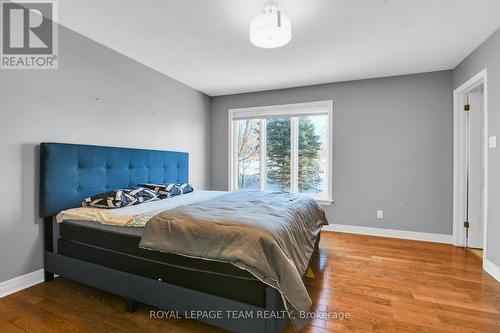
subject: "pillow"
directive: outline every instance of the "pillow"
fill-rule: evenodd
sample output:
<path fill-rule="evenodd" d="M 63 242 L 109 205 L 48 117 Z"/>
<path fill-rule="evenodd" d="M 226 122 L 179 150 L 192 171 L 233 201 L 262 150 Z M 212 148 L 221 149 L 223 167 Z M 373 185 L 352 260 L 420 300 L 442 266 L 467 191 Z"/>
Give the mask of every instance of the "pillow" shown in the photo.
<path fill-rule="evenodd" d="M 153 190 L 147 188 L 140 187 L 133 189 L 119 189 L 99 194 L 86 198 L 82 202 L 82 207 L 107 208 L 105 209 L 120 208 L 130 206 L 159 199 L 158 196 Z"/>
<path fill-rule="evenodd" d="M 167 184 L 140 184 L 140 186 L 150 189 L 156 192 L 156 193 L 160 199 L 170 198 L 171 197 L 192 192 L 193 192 L 193 188 L 190 184 L 184 183 L 171 183 Z"/>

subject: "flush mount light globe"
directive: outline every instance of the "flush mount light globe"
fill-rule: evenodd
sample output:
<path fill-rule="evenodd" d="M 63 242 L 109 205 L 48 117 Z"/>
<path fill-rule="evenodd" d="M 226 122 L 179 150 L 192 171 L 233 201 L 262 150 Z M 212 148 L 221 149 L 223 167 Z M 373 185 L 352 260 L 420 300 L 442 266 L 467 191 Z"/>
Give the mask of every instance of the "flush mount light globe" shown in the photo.
<path fill-rule="evenodd" d="M 263 13 L 255 17 L 250 24 L 250 41 L 256 46 L 263 48 L 277 48 L 286 45 L 291 39 L 292 35 L 290 19 L 285 15 L 279 11 L 277 4 L 274 2 L 267 2 L 264 6 Z"/>

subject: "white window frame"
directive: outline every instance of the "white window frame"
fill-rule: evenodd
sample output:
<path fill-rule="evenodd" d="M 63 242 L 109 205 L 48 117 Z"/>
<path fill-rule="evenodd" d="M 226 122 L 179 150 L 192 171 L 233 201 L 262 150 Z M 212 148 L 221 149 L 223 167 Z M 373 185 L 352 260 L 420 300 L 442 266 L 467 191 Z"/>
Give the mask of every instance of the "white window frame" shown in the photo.
<path fill-rule="evenodd" d="M 261 176 L 266 174 L 266 163 L 264 162 L 266 158 L 266 119 L 262 119 L 268 117 L 285 116 L 291 118 L 291 139 L 292 151 L 298 150 L 298 138 L 295 130 L 298 126 L 298 117 L 306 115 L 317 115 L 322 114 L 327 115 L 328 131 L 325 150 L 327 159 L 326 190 L 326 195 L 316 196 L 318 195 L 304 194 L 312 197 L 322 205 L 328 205 L 333 203 L 332 193 L 333 187 L 333 100 L 328 100 L 324 101 L 320 101 L 301 103 L 244 108 L 228 109 L 228 190 L 232 192 L 238 190 L 237 171 L 235 167 L 237 156 L 236 143 L 233 137 L 235 128 L 235 124 L 233 122 L 235 118 L 256 118 L 261 119 L 260 124 L 260 143 L 262 147 L 260 151 L 260 190 L 264 190 L 266 178 Z M 296 177 L 298 166 L 298 158 L 292 153 L 291 168 L 291 192 L 298 192 Z"/>

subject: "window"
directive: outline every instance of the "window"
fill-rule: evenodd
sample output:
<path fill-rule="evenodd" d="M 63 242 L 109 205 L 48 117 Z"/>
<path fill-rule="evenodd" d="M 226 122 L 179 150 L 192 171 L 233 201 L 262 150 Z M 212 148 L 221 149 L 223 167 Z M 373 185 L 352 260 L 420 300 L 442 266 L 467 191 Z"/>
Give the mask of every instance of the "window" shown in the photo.
<path fill-rule="evenodd" d="M 229 110 L 229 137 L 230 159 L 229 164 L 230 172 L 229 183 L 230 191 L 249 191 L 286 192 L 301 193 L 312 197 L 323 203 L 332 203 L 331 193 L 332 189 L 331 177 L 332 153 L 332 101 L 315 102 L 286 105 Z"/>

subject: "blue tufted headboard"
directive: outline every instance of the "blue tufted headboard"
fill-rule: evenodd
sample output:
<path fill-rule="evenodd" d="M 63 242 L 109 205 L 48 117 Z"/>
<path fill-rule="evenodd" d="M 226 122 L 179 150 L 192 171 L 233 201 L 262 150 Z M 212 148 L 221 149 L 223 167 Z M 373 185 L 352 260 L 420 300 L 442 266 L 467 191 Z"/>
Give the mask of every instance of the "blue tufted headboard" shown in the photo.
<path fill-rule="evenodd" d="M 40 151 L 40 217 L 46 217 L 53 216 L 63 210 L 80 206 L 82 200 L 91 195 L 119 188 L 127 188 L 136 186 L 140 183 L 153 183 L 188 182 L 188 153 L 138 149 L 56 143 L 42 143 Z"/>

